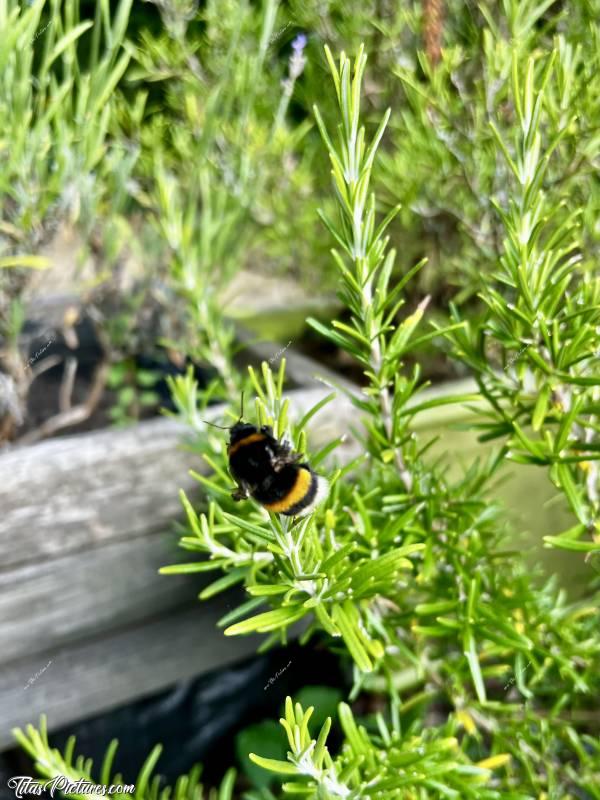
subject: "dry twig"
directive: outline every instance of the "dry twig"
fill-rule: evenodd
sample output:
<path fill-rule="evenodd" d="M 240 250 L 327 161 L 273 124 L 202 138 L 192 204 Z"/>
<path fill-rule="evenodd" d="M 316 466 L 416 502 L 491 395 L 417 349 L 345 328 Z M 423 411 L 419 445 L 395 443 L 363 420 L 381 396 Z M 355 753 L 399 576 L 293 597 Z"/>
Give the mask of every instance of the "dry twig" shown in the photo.
<path fill-rule="evenodd" d="M 20 438 L 19 444 L 31 444 L 51 435 L 65 428 L 84 422 L 93 414 L 102 396 L 106 383 L 108 372 L 108 362 L 104 361 L 99 366 L 95 374 L 93 384 L 85 403 L 75 406 L 48 419 L 37 428 Z"/>
<path fill-rule="evenodd" d="M 435 66 L 440 62 L 443 36 L 444 5 L 443 0 L 424 0 L 423 7 L 423 33 L 424 45 L 427 56 L 431 65 Z"/>

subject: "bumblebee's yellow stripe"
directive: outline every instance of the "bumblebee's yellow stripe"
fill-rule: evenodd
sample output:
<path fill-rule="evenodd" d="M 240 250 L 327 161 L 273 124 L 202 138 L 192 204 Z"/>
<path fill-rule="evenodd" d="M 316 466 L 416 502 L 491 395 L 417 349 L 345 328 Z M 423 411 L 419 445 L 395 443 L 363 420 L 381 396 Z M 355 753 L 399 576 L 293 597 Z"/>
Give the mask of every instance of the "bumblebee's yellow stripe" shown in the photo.
<path fill-rule="evenodd" d="M 265 435 L 261 433 L 256 432 L 249 435 L 238 441 L 231 446 L 228 451 L 229 456 L 233 455 L 239 448 L 247 445 L 257 441 L 261 441 L 265 439 Z"/>
<path fill-rule="evenodd" d="M 264 504 L 267 510 L 278 513 L 287 511 L 299 502 L 306 496 L 312 481 L 312 475 L 307 469 L 299 468 L 297 474 L 295 483 L 286 496 L 280 500 L 269 504 Z"/>

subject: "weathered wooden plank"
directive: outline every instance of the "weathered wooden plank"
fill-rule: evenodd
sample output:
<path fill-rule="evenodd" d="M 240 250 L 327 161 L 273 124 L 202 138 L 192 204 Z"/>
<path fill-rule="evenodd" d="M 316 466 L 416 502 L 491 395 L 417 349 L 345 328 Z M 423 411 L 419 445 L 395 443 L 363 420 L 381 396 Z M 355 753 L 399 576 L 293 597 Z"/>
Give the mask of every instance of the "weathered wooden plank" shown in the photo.
<path fill-rule="evenodd" d="M 177 492 L 180 487 L 190 490 L 197 485 L 188 475 L 189 467 L 198 466 L 198 458 L 178 447 L 187 430 L 172 420 L 157 419 L 119 430 L 106 430 L 59 438 L 0 453 L 0 564 L 3 569 L 24 562 L 56 556 L 66 551 L 95 546 L 115 538 L 136 536 L 169 524 L 181 511 Z"/>
<path fill-rule="evenodd" d="M 177 547 L 177 536 L 160 531 L 70 554 L 48 561 L 41 561 L 0 573 L 0 664 L 66 644 L 83 636 L 93 637 L 113 628 L 136 623 L 161 613 L 165 613 L 195 598 L 201 586 L 209 580 L 207 574 L 164 576 L 157 573 L 161 566 L 189 559 L 189 554 Z"/>
<path fill-rule="evenodd" d="M 48 714 L 49 730 L 55 730 L 72 722 L 141 698 L 171 686 L 179 680 L 191 678 L 213 669 L 232 663 L 255 653 L 261 637 L 225 637 L 214 624 L 232 603 L 231 595 L 222 595 L 203 607 L 180 608 L 168 615 L 149 621 L 138 627 L 112 631 L 109 635 L 66 647 L 54 648 L 3 666 L 0 673 L 0 750 L 14 746 L 11 728 L 37 722 L 41 713 Z"/>

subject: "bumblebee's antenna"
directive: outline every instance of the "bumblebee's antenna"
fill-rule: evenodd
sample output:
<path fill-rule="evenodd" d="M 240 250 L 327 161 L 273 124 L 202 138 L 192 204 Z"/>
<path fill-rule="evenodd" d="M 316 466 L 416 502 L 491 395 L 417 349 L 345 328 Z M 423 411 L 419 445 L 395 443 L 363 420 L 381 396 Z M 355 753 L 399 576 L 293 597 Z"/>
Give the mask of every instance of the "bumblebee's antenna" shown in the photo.
<path fill-rule="evenodd" d="M 200 421 L 201 421 L 207 425 L 218 428 L 224 430 L 230 430 L 230 426 L 221 426 L 206 420 L 201 419 Z"/>
<path fill-rule="evenodd" d="M 200 420 L 206 424 L 218 428 L 222 430 L 231 430 L 231 426 L 221 426 L 206 420 Z M 241 397 L 241 411 L 240 416 L 238 420 L 238 424 L 243 418 L 244 400 L 244 393 L 242 390 Z"/>

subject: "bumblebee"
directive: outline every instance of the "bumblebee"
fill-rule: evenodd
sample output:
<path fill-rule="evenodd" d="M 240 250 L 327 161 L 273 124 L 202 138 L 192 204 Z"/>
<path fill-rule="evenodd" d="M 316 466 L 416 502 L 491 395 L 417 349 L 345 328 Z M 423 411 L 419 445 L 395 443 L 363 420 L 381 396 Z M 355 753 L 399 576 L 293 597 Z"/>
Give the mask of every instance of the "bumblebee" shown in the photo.
<path fill-rule="evenodd" d="M 230 438 L 227 449 L 230 472 L 238 487 L 231 497 L 236 501 L 241 501 L 251 496 L 269 511 L 289 516 L 304 516 L 311 512 L 327 496 L 328 484 L 327 480 L 313 471 L 301 454 L 293 452 L 289 444 L 274 437 L 272 428 L 268 426 L 257 427 L 243 421 L 243 401 L 242 397 L 242 413 L 238 422 L 229 428 Z"/>
<path fill-rule="evenodd" d="M 230 471 L 239 488 L 231 495 L 234 500 L 239 501 L 251 496 L 269 511 L 290 516 L 303 516 L 311 512 L 326 497 L 328 484 L 326 480 L 314 472 L 301 454 L 294 453 L 288 443 L 277 440 L 269 426 L 263 426 L 259 429 L 253 425 L 239 421 L 230 430 L 228 453 Z"/>

